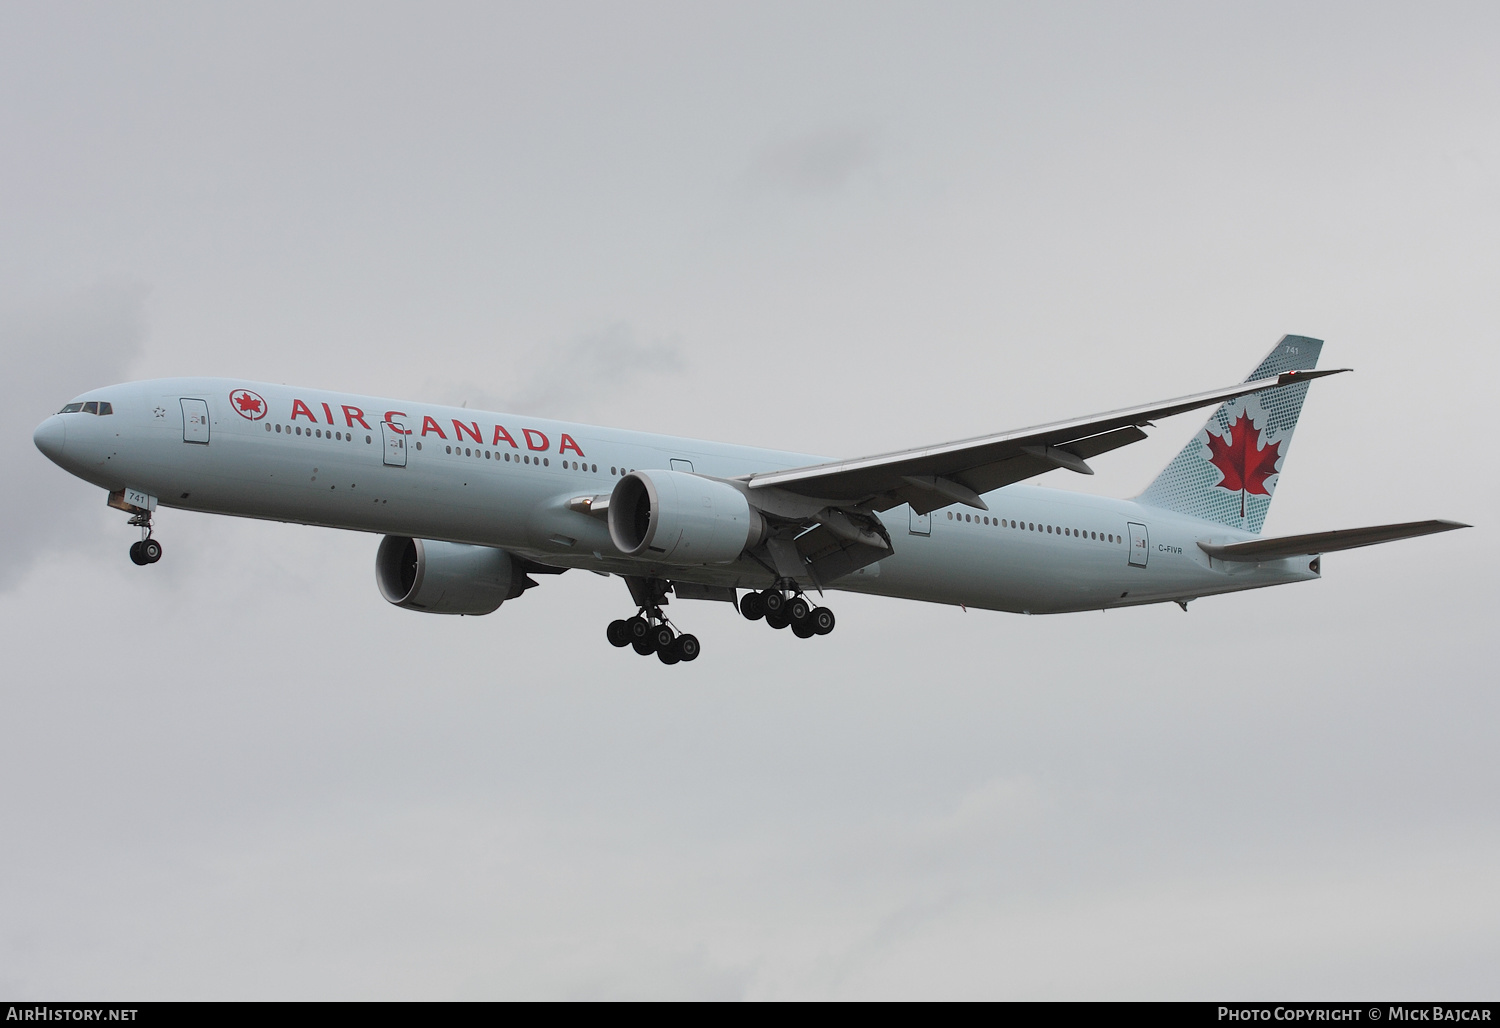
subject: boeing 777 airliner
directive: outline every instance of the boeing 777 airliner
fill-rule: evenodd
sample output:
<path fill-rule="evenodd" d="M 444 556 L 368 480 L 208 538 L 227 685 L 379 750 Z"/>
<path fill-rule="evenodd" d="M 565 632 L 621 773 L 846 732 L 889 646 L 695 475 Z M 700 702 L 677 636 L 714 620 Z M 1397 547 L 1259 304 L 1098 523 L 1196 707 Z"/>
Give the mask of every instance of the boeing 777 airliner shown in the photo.
<path fill-rule="evenodd" d="M 1320 554 L 1468 526 L 1437 520 L 1270 538 L 1259 537 L 1311 379 L 1339 372 L 1315 369 L 1322 341 L 1287 335 L 1240 385 L 1102 414 L 910 450 L 844 460 L 419 403 L 223 379 L 162 379 L 98 388 L 72 400 L 34 431 L 37 448 L 62 468 L 99 487 L 142 533 L 129 555 L 140 566 L 159 561 L 163 549 L 151 530 L 157 505 L 382 534 L 375 561 L 378 588 L 393 605 L 431 613 L 485 615 L 537 584 L 533 577 L 579 568 L 625 579 L 637 613 L 608 625 L 608 641 L 670 664 L 697 658 L 697 637 L 679 633 L 662 610 L 669 598 L 732 601 L 743 616 L 806 638 L 831 632 L 835 616 L 805 591 L 843 590 L 1030 614 L 1072 612 L 1193 598 L 1319 578 Z M 1216 405 L 1206 425 L 1139 496 L 1116 499 L 1021 484 L 1054 468 L 1092 475 L 1088 460 L 1143 438 L 1154 419 Z"/>

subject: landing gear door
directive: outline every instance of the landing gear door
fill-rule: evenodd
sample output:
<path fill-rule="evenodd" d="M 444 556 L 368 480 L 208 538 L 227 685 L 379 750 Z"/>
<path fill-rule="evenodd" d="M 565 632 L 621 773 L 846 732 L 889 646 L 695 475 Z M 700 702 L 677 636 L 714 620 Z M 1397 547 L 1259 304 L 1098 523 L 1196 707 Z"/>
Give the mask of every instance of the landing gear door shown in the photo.
<path fill-rule="evenodd" d="M 209 444 L 210 439 L 210 431 L 208 405 L 204 399 L 183 398 L 180 400 L 183 416 L 183 438 L 185 443 Z"/>
<path fill-rule="evenodd" d="M 407 463 L 406 435 L 399 425 L 389 422 L 382 422 L 381 426 L 383 439 L 383 461 L 386 466 L 399 467 L 405 467 Z"/>
<path fill-rule="evenodd" d="M 1129 552 L 1129 565 L 1143 567 L 1147 566 L 1149 552 L 1147 527 L 1143 524 L 1133 522 L 1128 524 L 1130 545 Z"/>
<path fill-rule="evenodd" d="M 931 513 L 919 514 L 912 508 L 910 514 L 909 533 L 914 535 L 931 536 Z"/>

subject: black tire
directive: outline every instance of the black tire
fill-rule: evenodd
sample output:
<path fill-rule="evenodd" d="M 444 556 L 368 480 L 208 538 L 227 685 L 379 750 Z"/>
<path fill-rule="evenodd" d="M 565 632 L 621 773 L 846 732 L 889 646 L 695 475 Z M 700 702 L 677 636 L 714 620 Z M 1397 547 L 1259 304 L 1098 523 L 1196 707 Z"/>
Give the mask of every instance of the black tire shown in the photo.
<path fill-rule="evenodd" d="M 162 555 L 162 547 L 160 543 L 153 538 L 148 538 L 141 543 L 141 553 L 146 564 L 153 564 L 160 560 Z"/>
<path fill-rule="evenodd" d="M 785 597 L 777 590 L 765 590 L 760 594 L 766 616 L 783 612 L 786 602 Z"/>
<path fill-rule="evenodd" d="M 675 634 L 669 626 L 662 624 L 654 627 L 648 636 L 658 652 L 666 651 L 672 646 L 676 638 Z"/>
<path fill-rule="evenodd" d="M 739 609 L 742 616 L 751 622 L 765 617 L 766 611 L 763 600 L 760 594 L 753 592 L 749 592 L 739 600 Z"/>
<path fill-rule="evenodd" d="M 657 652 L 651 639 L 647 638 L 633 640 L 631 644 L 637 654 L 644 656 L 649 656 Z"/>
<path fill-rule="evenodd" d="M 141 551 L 142 547 L 139 541 L 130 546 L 129 551 L 129 555 L 132 562 L 138 566 L 143 566 L 148 563 Z"/>
<path fill-rule="evenodd" d="M 813 637 L 816 633 L 814 628 L 808 620 L 801 621 L 792 623 L 791 627 L 794 634 L 799 638 L 805 639 Z"/>
<path fill-rule="evenodd" d="M 696 659 L 701 652 L 701 646 L 695 635 L 689 634 L 684 634 L 679 636 L 674 644 L 673 651 L 679 659 L 685 662 L 690 662 Z"/>
<path fill-rule="evenodd" d="M 837 621 L 832 611 L 825 607 L 818 607 L 810 614 L 810 621 L 817 635 L 827 635 L 832 631 Z"/>
<path fill-rule="evenodd" d="M 766 624 L 773 628 L 778 630 L 787 628 L 790 623 L 783 614 L 775 614 L 767 613 L 765 617 Z"/>
<path fill-rule="evenodd" d="M 627 637 L 630 642 L 638 642 L 646 639 L 649 634 L 650 626 L 646 619 L 636 615 L 626 621 Z"/>
<path fill-rule="evenodd" d="M 607 628 L 607 639 L 613 647 L 621 648 L 629 644 L 630 640 L 628 632 L 627 623 L 624 619 L 617 619 L 609 624 Z"/>
<path fill-rule="evenodd" d="M 667 649 L 657 651 L 657 655 L 661 662 L 666 665 L 672 665 L 677 663 L 682 659 L 676 652 L 674 646 Z"/>
<path fill-rule="evenodd" d="M 787 603 L 785 610 L 786 615 L 793 624 L 797 624 L 806 620 L 812 609 L 811 605 L 803 596 L 796 596 Z"/>

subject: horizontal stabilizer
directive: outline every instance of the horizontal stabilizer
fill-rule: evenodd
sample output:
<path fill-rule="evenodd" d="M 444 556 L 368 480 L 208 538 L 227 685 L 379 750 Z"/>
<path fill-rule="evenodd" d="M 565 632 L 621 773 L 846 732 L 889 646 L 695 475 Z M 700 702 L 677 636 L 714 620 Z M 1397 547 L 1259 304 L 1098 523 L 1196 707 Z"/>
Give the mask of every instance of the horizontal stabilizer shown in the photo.
<path fill-rule="evenodd" d="M 1232 562 L 1260 562 L 1344 550 L 1457 529 L 1471 527 L 1466 524 L 1445 520 L 1423 521 L 1254 540 L 1227 544 L 1198 543 L 1199 547 L 1212 558 Z"/>

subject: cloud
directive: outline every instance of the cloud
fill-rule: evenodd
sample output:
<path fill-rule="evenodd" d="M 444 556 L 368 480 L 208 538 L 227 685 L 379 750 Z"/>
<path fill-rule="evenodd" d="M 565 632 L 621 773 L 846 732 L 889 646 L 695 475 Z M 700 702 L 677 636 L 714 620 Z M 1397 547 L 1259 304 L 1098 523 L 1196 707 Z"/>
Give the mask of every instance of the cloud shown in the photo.
<path fill-rule="evenodd" d="M 104 283 L 61 296 L 38 297 L 0 311 L 0 353 L 5 365 L 7 401 L 0 409 L 3 444 L 0 448 L 0 473 L 14 499 L 6 517 L 9 557 L 0 564 L 0 592 L 14 586 L 44 551 L 70 548 L 88 541 L 99 512 L 69 495 L 90 488 L 56 467 L 34 448 L 31 436 L 36 425 L 78 392 L 125 379 L 129 368 L 141 353 L 146 331 L 143 305 L 146 289 L 136 284 Z"/>
<path fill-rule="evenodd" d="M 761 190 L 799 196 L 819 197 L 832 194 L 843 188 L 858 174 L 874 165 L 878 157 L 878 148 L 872 133 L 864 129 L 846 126 L 825 128 L 773 142 L 762 151 L 752 166 L 752 181 Z"/>
<path fill-rule="evenodd" d="M 473 407 L 556 418 L 594 419 L 609 400 L 630 386 L 638 388 L 643 381 L 680 374 L 687 362 L 678 343 L 663 340 L 641 341 L 627 324 L 615 324 L 561 344 L 548 344 L 536 347 L 520 359 L 518 373 L 508 389 L 494 392 L 471 386 L 439 387 L 443 393 Z"/>

